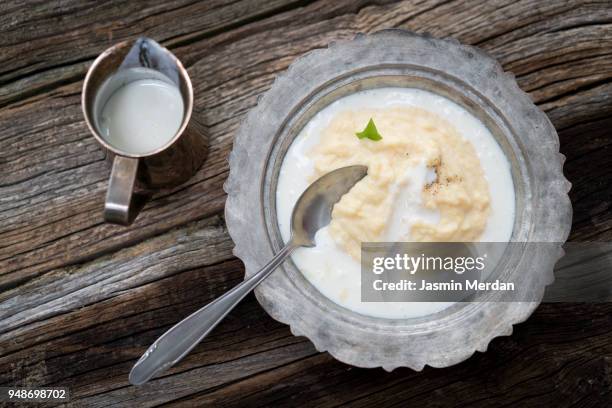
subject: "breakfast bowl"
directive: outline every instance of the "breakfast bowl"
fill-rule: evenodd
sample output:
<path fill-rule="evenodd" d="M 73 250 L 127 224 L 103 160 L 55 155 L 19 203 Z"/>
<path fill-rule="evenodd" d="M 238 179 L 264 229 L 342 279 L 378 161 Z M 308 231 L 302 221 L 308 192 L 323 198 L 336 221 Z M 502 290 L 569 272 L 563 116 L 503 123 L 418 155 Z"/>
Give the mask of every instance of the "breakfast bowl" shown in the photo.
<path fill-rule="evenodd" d="M 224 187 L 228 195 L 225 212 L 228 230 L 235 243 L 234 254 L 244 262 L 246 278 L 258 271 L 282 246 L 284 242 L 277 210 L 277 190 L 283 162 L 293 142 L 313 117 L 335 101 L 358 92 L 392 87 L 427 91 L 461 106 L 485 125 L 507 158 L 514 191 L 514 215 L 508 240 L 520 246 L 520 250 L 510 251 L 499 264 L 498 275 L 520 282 L 520 288 L 530 293 L 507 302 L 490 293 L 472 302 L 458 302 L 441 310 L 421 316 L 386 318 L 360 313 L 342 306 L 325 295 L 289 260 L 257 288 L 256 296 L 260 304 L 274 319 L 289 325 L 294 335 L 307 337 L 319 351 L 326 351 L 342 362 L 361 367 L 382 367 L 387 370 L 405 366 L 420 371 L 425 365 L 444 367 L 461 362 L 477 351 L 484 352 L 493 337 L 511 334 L 513 325 L 526 320 L 539 304 L 545 289 L 554 280 L 553 267 L 563 253 L 561 246 L 569 234 L 572 210 L 567 193 L 571 186 L 562 173 L 564 157 L 560 153 L 558 136 L 548 119 L 495 60 L 480 50 L 448 39 L 437 39 L 401 30 L 386 30 L 368 35 L 359 35 L 352 41 L 333 43 L 327 48 L 313 51 L 297 59 L 260 99 L 245 119 L 236 135 L 229 161 L 230 175 Z"/>

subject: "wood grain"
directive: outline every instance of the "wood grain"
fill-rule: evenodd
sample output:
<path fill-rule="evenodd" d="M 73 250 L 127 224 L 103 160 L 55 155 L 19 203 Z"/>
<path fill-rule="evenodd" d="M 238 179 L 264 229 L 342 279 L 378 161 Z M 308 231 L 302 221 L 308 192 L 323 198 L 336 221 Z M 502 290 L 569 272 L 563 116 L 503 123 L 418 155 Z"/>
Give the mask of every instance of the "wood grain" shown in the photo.
<path fill-rule="evenodd" d="M 127 384 L 127 371 L 147 346 L 171 324 L 242 280 L 242 263 L 231 255 L 232 244 L 222 219 L 227 162 L 234 134 L 242 118 L 277 76 L 302 54 L 363 32 L 398 27 L 477 45 L 496 57 L 549 116 L 559 133 L 574 211 L 572 241 L 610 241 L 612 234 L 612 7 L 608 1 L 370 1 L 212 1 L 152 2 L 2 2 L 0 10 L 0 250 L 0 385 L 69 385 L 74 399 L 69 406 L 151 406 L 165 404 L 181 406 L 297 406 L 408 406 L 612 406 L 612 308 L 610 304 L 544 304 L 509 337 L 494 339 L 487 352 L 449 369 L 397 370 L 391 373 L 349 367 L 317 352 L 306 339 L 293 337 L 285 326 L 268 318 L 252 296 L 180 364 L 147 386 L 136 388 Z M 167 45 L 186 65 L 195 87 L 196 107 L 211 137 L 211 151 L 206 165 L 186 184 L 157 194 L 131 228 L 104 225 L 100 214 L 109 172 L 103 154 L 87 131 L 80 110 L 80 90 L 86 69 L 96 55 L 115 42 L 145 34 Z"/>

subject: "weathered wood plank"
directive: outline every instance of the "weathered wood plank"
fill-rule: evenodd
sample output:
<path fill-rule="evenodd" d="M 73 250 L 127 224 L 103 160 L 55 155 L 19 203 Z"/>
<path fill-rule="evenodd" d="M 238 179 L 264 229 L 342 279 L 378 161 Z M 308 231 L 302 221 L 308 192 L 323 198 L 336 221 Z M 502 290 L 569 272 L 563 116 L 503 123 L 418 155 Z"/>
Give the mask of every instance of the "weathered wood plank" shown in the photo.
<path fill-rule="evenodd" d="M 195 30 L 199 30 L 199 36 L 204 37 L 300 5 L 298 0 L 277 0 L 224 2 L 220 0 L 201 2 L 190 0 L 178 0 L 163 2 L 132 2 L 125 4 L 109 1 L 88 1 L 74 2 L 39 2 L 35 4 L 5 4 L 0 20 L 2 36 L 0 45 L 0 85 L 5 85 L 0 92 L 0 106 L 19 100 L 24 97 L 47 91 L 59 85 L 80 80 L 89 62 L 106 47 L 137 35 L 147 35 L 172 44 L 185 41 L 185 36 Z M 31 15 L 37 16 L 33 21 Z"/>
<path fill-rule="evenodd" d="M 232 259 L 231 249 L 233 245 L 219 216 L 173 231 L 117 252 L 111 256 L 104 257 L 77 267 L 58 269 L 26 285 L 1 293 L 0 298 L 2 306 L 0 310 L 0 341 L 11 339 L 1 337 L 1 334 L 11 330 L 12 336 L 17 333 L 15 329 L 71 310 L 102 301 L 128 290 L 178 273 L 199 267 L 216 264 Z"/>

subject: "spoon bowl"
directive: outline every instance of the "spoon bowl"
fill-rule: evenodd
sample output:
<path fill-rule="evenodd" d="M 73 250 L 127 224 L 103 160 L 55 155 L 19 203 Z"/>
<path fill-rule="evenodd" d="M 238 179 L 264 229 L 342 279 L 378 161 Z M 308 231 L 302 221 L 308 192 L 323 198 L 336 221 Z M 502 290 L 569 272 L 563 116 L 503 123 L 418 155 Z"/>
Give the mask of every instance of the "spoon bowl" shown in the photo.
<path fill-rule="evenodd" d="M 292 241 L 300 246 L 315 247 L 315 236 L 318 230 L 330 223 L 333 207 L 353 186 L 367 174 L 367 166 L 353 165 L 332 171 L 319 178 L 305 190 L 296 203 L 292 213 L 291 224 Z"/>

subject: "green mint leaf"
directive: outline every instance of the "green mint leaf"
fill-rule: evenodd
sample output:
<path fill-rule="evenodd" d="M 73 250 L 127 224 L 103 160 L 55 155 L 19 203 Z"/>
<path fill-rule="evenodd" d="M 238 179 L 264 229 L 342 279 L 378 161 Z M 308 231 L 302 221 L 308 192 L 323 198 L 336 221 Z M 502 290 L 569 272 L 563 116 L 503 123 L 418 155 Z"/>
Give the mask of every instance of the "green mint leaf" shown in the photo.
<path fill-rule="evenodd" d="M 360 132 L 356 132 L 356 136 L 360 139 L 364 139 L 365 138 L 369 139 L 373 141 L 378 141 L 382 139 L 382 137 L 379 133 L 376 127 L 372 118 L 370 118 L 370 119 L 364 130 Z"/>

